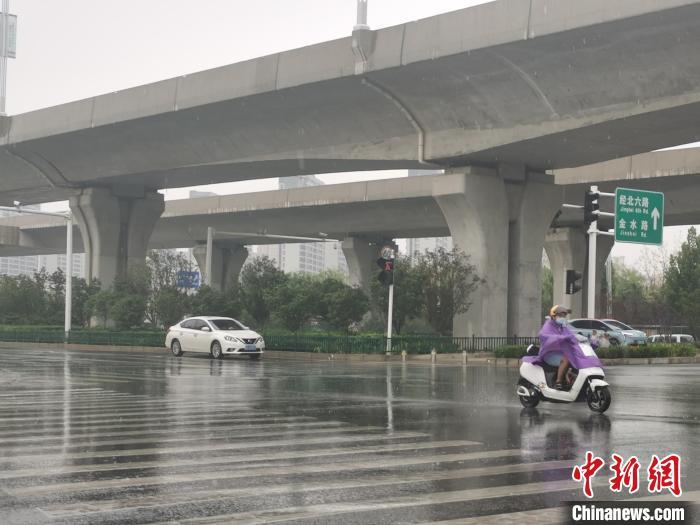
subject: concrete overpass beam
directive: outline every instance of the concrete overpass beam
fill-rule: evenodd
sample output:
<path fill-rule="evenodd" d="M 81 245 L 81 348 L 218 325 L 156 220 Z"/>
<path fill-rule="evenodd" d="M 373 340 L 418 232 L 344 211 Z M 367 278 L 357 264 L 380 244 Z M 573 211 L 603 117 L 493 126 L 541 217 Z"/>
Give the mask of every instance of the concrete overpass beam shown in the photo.
<path fill-rule="evenodd" d="M 508 335 L 529 336 L 536 336 L 542 324 L 541 318 L 542 260 L 545 237 L 557 212 L 561 208 L 563 193 L 560 187 L 555 186 L 553 177 L 542 173 L 528 173 L 525 167 L 502 166 L 498 169 L 506 184 L 509 205 L 508 256 L 509 265 L 508 274 Z"/>
<path fill-rule="evenodd" d="M 549 232 L 546 237 L 545 247 L 550 263 L 553 275 L 553 295 L 554 303 L 564 305 L 572 309 L 572 318 L 588 316 L 585 310 L 587 299 L 587 277 L 584 272 L 587 260 L 587 236 L 582 228 L 558 228 Z M 605 263 L 614 244 L 613 238 L 608 236 L 598 236 L 596 255 L 596 317 L 602 316 L 603 312 L 598 307 L 602 291 L 602 281 L 605 270 Z M 574 295 L 565 295 L 566 273 L 570 268 L 584 275 L 581 281 L 584 290 Z"/>
<path fill-rule="evenodd" d="M 379 269 L 376 265 L 376 261 L 379 256 L 379 247 L 373 244 L 370 240 L 363 237 L 349 237 L 342 240 L 341 247 L 349 268 L 351 286 L 359 286 L 369 298 L 371 294 L 371 279 L 379 273 Z"/>
<path fill-rule="evenodd" d="M 87 270 L 86 275 L 88 279 L 98 278 L 104 287 L 110 287 L 116 278 L 125 276 L 129 266 L 144 263 L 149 240 L 154 228 L 164 209 L 163 196 L 156 192 L 140 189 L 100 188 L 85 188 L 80 194 L 70 198 L 70 207 L 78 223 L 87 255 Z"/>
<path fill-rule="evenodd" d="M 4 225 L 0 225 L 0 246 L 4 246 L 15 247 L 20 246 L 20 229 L 19 227 Z"/>
<path fill-rule="evenodd" d="M 434 188 L 435 198 L 445 217 L 455 246 L 469 255 L 479 276 L 487 281 L 472 294 L 470 308 L 466 313 L 456 316 L 453 325 L 454 336 L 502 336 L 506 334 L 507 326 L 508 254 L 508 207 L 505 185 L 501 177 L 492 170 L 469 168 L 464 174 L 459 193 L 452 192 L 441 195 L 439 186 Z"/>
<path fill-rule="evenodd" d="M 238 281 L 241 270 L 249 254 L 247 249 L 244 245 L 236 244 L 223 246 L 218 244 L 213 244 L 211 268 L 212 270 L 211 281 L 211 287 L 218 291 L 225 291 Z M 198 245 L 193 248 L 192 252 L 200 269 L 200 272 L 203 276 L 206 266 L 206 245 Z"/>

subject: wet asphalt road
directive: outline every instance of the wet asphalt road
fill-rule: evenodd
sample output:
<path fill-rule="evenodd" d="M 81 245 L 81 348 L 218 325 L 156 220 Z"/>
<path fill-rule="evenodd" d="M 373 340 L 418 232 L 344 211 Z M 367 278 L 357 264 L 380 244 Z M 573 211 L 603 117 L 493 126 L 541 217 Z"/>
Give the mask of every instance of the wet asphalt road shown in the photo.
<path fill-rule="evenodd" d="M 590 450 L 603 457 L 636 455 L 642 463 L 642 488 L 636 496 L 648 496 L 644 476 L 650 455 L 681 454 L 684 500 L 700 500 L 700 366 L 632 366 L 607 369 L 614 402 L 606 415 L 593 415 L 585 405 L 542 405 L 532 412 L 521 408 L 514 393 L 518 370 L 505 368 L 445 366 L 232 359 L 214 361 L 205 356 L 131 353 L 95 353 L 54 350 L 0 349 L 0 520 L 3 524 L 218 523 L 447 523 L 451 524 L 562 523 L 561 502 L 582 499 L 580 486 L 571 480 L 571 469 Z M 611 499 L 605 476 L 595 488 L 597 500 Z"/>

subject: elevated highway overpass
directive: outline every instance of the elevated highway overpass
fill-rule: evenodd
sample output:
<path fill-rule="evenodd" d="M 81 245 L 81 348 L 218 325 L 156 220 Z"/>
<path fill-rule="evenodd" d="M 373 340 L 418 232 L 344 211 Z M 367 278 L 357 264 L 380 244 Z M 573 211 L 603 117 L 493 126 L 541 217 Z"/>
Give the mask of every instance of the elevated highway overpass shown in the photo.
<path fill-rule="evenodd" d="M 219 232 L 215 244 L 214 284 L 220 288 L 236 276 L 247 255 L 244 245 L 279 243 L 272 235 L 318 237 L 320 233 L 342 241 L 354 283 L 367 288 L 375 273 L 376 245 L 385 239 L 440 236 L 459 235 L 460 220 L 448 220 L 448 200 L 463 197 L 471 178 L 488 177 L 499 178 L 499 174 L 483 169 L 467 173 L 456 173 L 233 195 L 184 200 L 168 201 L 161 217 L 156 223 L 148 244 L 148 248 L 195 248 L 195 253 L 202 259 L 207 227 L 212 226 Z M 665 225 L 700 224 L 700 207 L 697 202 L 700 186 L 700 152 L 699 148 L 650 153 L 591 166 L 555 172 L 556 187 L 543 175 L 529 174 L 531 184 L 538 179 L 544 196 L 531 195 L 528 206 L 548 208 L 550 215 L 536 222 L 524 237 L 534 245 L 531 255 L 546 249 L 555 274 L 555 298 L 568 303 L 578 315 L 582 312 L 582 297 L 564 297 L 564 277 L 566 269 L 584 270 L 586 241 L 580 211 L 559 208 L 562 202 L 579 203 L 590 184 L 595 183 L 607 192 L 625 186 L 664 192 L 666 199 Z M 32 216 L 18 216 L 0 220 L 0 256 L 58 253 L 65 247 L 65 228 L 60 219 Z M 521 271 L 517 260 L 509 256 L 509 279 L 523 278 L 528 284 L 524 293 L 532 303 L 526 309 L 539 312 L 534 303 L 539 285 L 539 267 L 532 261 Z M 504 183 L 509 200 L 516 206 L 526 183 L 512 176 Z M 489 261 L 484 259 L 480 246 L 462 242 L 463 249 L 477 260 L 481 259 L 485 274 L 491 274 Z M 528 319 L 521 325 L 510 321 L 511 333 L 531 333 L 538 319 Z M 602 267 L 612 245 L 609 238 L 600 238 L 598 264 Z M 76 225 L 74 251 L 85 251 L 80 229 Z M 601 210 L 612 211 L 612 200 L 601 199 Z M 508 248 L 510 253 L 518 253 L 517 242 L 511 238 Z M 509 227 L 519 220 L 518 214 L 510 210 Z M 509 302 L 518 300 L 511 297 L 516 288 L 509 286 Z M 484 228 L 479 222 L 474 222 L 473 229 Z M 602 227 L 613 226 L 602 219 Z M 584 181 L 574 185 L 568 181 Z M 229 232 L 246 233 L 237 236 Z M 536 272 L 525 276 L 524 271 Z"/>
<path fill-rule="evenodd" d="M 23 114 L 0 118 L 0 199 L 39 202 L 67 198 L 83 188 L 132 186 L 154 189 L 279 176 L 412 167 L 521 164 L 532 170 L 572 167 L 698 140 L 697 122 L 700 111 L 700 2 L 684 0 L 587 0 L 501 0 L 376 31 L 361 30 L 348 37 Z"/>
<path fill-rule="evenodd" d="M 217 231 L 318 237 L 320 233 L 341 240 L 354 283 L 367 288 L 377 272 L 378 244 L 384 239 L 452 235 L 456 244 L 469 254 L 479 273 L 487 279 L 459 331 L 465 334 L 479 333 L 490 311 L 496 308 L 513 310 L 509 333 L 529 333 L 539 317 L 540 271 L 544 235 L 560 203 L 559 190 L 553 185 L 551 176 L 535 173 L 523 174 L 519 172 L 499 174 L 484 167 L 465 172 L 223 196 L 165 202 L 163 214 L 154 223 L 153 234 L 139 247 L 142 261 L 147 248 L 196 247 L 195 255 L 202 257 L 207 228 L 212 225 Z M 61 219 L 42 216 L 17 216 L 0 219 L 0 256 L 63 252 L 65 244 L 65 225 Z M 220 288 L 239 271 L 247 255 L 244 245 L 281 242 L 267 236 L 239 236 L 223 233 L 216 238 L 214 281 Z M 112 262 L 126 256 L 117 252 L 117 243 L 98 252 L 90 249 L 91 232 L 81 224 L 75 227 L 74 251 L 88 251 L 88 275 L 108 283 L 117 270 Z M 518 235 L 506 236 L 510 223 L 520 224 L 526 214 L 536 219 L 531 228 L 518 229 Z M 489 333 L 505 333 L 508 321 L 502 316 L 497 319 L 491 316 Z M 483 221 L 489 210 L 504 204 L 507 200 L 510 208 L 489 221 Z M 104 238 L 139 225 L 102 225 L 113 229 Z M 509 279 L 522 281 L 522 285 L 510 287 L 519 293 L 508 299 Z"/>
<path fill-rule="evenodd" d="M 532 321 L 523 311 L 539 311 L 539 261 L 545 234 L 562 201 L 562 189 L 542 174 L 697 140 L 700 111 L 700 1 L 679 0 L 589 0 L 502 0 L 377 31 L 358 30 L 350 37 L 20 115 L 0 118 L 0 201 L 44 202 L 68 198 L 79 225 L 92 274 L 107 284 L 144 256 L 165 205 L 157 189 L 278 176 L 397 168 L 442 167 L 460 176 L 460 190 L 433 197 L 458 247 L 468 252 L 487 281 L 468 316 L 458 322 L 458 333 L 489 335 L 531 332 Z M 6 229 L 4 233 L 17 242 L 26 232 Z M 512 290 L 525 290 L 518 299 Z"/>

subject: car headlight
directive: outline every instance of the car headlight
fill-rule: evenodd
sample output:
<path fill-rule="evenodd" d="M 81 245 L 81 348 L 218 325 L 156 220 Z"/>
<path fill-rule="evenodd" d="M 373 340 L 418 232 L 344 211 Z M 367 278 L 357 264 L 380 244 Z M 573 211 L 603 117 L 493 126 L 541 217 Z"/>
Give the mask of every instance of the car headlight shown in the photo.
<path fill-rule="evenodd" d="M 238 338 L 228 335 L 227 335 L 223 338 L 227 341 L 232 342 L 241 342 Z"/>
<path fill-rule="evenodd" d="M 256 345 L 258 343 L 260 343 L 264 345 L 264 341 L 263 337 L 259 337 L 256 341 Z"/>

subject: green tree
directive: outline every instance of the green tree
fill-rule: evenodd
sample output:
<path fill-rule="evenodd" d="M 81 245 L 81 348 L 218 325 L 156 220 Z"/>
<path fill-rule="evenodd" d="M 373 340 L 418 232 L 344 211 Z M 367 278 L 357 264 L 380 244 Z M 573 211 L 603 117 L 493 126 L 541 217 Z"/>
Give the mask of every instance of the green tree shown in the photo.
<path fill-rule="evenodd" d="M 311 276 L 300 274 L 291 274 L 283 282 L 272 288 L 266 294 L 266 299 L 275 318 L 279 320 L 284 327 L 293 332 L 298 332 L 309 320 L 320 315 L 321 295 L 318 284 L 318 280 Z"/>
<path fill-rule="evenodd" d="M 183 318 L 189 310 L 190 300 L 187 294 L 179 290 L 173 286 L 165 286 L 155 291 L 149 301 L 157 315 L 158 325 L 166 328 L 174 324 L 183 319 Z"/>
<path fill-rule="evenodd" d="M 172 250 L 150 250 L 147 256 L 146 263 L 149 280 L 147 284 L 148 290 L 148 298 L 146 310 L 146 318 L 154 326 L 169 326 L 180 320 L 188 310 L 188 299 L 186 294 L 177 288 L 178 280 L 178 274 L 182 271 L 192 271 L 192 266 L 187 258 L 183 253 Z"/>
<path fill-rule="evenodd" d="M 644 323 L 648 309 L 645 283 L 644 278 L 637 270 L 624 266 L 616 265 L 613 271 L 613 286 L 612 290 L 613 294 L 613 312 L 616 317 L 628 323 Z"/>
<path fill-rule="evenodd" d="M 687 325 L 697 338 L 700 334 L 700 244 L 695 227 L 691 227 L 688 231 L 687 238 L 678 252 L 670 257 L 668 266 L 665 272 L 663 290 L 669 306 L 675 314 L 676 319 Z"/>
<path fill-rule="evenodd" d="M 110 310 L 114 299 L 114 293 L 112 289 L 105 290 L 100 290 L 90 296 L 87 302 L 88 318 L 94 318 L 97 323 L 104 327 L 106 327 L 109 321 Z"/>
<path fill-rule="evenodd" d="M 47 294 L 47 305 L 46 322 L 49 324 L 63 324 L 65 313 L 65 296 L 66 276 L 61 269 L 58 269 L 41 281 L 45 282 L 45 287 Z"/>
<path fill-rule="evenodd" d="M 542 279 L 541 302 L 541 315 L 540 319 L 542 320 L 549 315 L 549 311 L 553 303 L 553 274 L 551 270 L 548 266 L 542 266 Z"/>
<path fill-rule="evenodd" d="M 412 266 L 410 257 L 400 256 L 395 259 L 394 272 L 394 308 L 392 318 L 393 331 L 399 335 L 407 320 L 418 318 L 424 310 L 425 302 L 422 285 L 422 274 L 418 269 Z M 381 284 L 374 278 L 371 283 L 371 292 L 372 302 L 376 309 L 374 313 L 381 318 L 385 327 L 387 322 L 388 298 L 388 287 Z"/>
<path fill-rule="evenodd" d="M 73 277 L 72 282 L 72 324 L 76 327 L 85 327 L 89 325 L 91 315 L 90 304 L 90 299 L 100 291 L 100 283 L 96 278 L 90 283 L 81 278 Z"/>
<path fill-rule="evenodd" d="M 107 301 L 108 314 L 105 323 L 112 321 L 117 329 L 126 329 L 142 326 L 146 316 L 146 311 L 151 293 L 151 274 L 150 269 L 145 263 L 129 266 L 126 275 L 116 279 L 112 287 L 110 295 L 104 296 Z"/>
<path fill-rule="evenodd" d="M 223 293 L 205 285 L 201 287 L 195 295 L 190 298 L 191 304 L 190 310 L 193 315 L 214 316 L 239 317 L 241 312 L 241 307 L 236 289 Z"/>
<path fill-rule="evenodd" d="M 286 278 L 285 274 L 276 268 L 273 261 L 267 257 L 260 257 L 245 265 L 241 273 L 240 294 L 245 310 L 258 326 L 263 326 L 268 322 L 271 312 L 269 301 L 275 288 L 285 282 Z"/>
<path fill-rule="evenodd" d="M 43 282 L 38 281 L 25 275 L 15 276 L 0 276 L 0 322 L 4 324 L 46 324 L 45 316 L 47 308 L 46 294 Z"/>
<path fill-rule="evenodd" d="M 143 295 L 124 293 L 115 295 L 109 307 L 109 317 L 114 323 L 116 328 L 122 330 L 136 327 L 140 327 L 143 323 L 146 306 L 146 299 Z"/>
<path fill-rule="evenodd" d="M 440 334 L 448 334 L 452 332 L 453 316 L 467 312 L 471 305 L 470 296 L 484 281 L 476 273 L 476 267 L 469 262 L 469 256 L 455 248 L 450 251 L 440 248 L 434 252 L 426 252 L 417 257 L 417 269 L 421 277 L 427 319 L 433 330 Z"/>
<path fill-rule="evenodd" d="M 347 332 L 352 324 L 359 322 L 367 312 L 369 307 L 369 299 L 361 289 L 347 285 L 340 276 L 328 274 L 320 277 L 319 289 L 320 295 L 320 316 L 333 328 Z"/>

